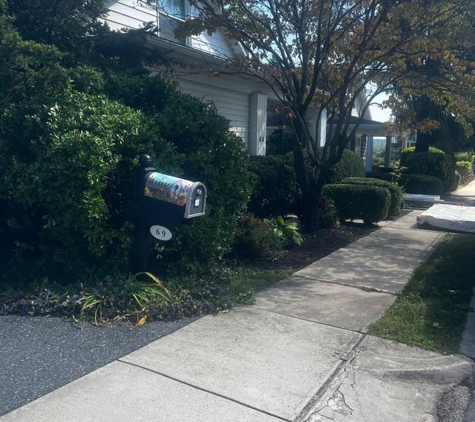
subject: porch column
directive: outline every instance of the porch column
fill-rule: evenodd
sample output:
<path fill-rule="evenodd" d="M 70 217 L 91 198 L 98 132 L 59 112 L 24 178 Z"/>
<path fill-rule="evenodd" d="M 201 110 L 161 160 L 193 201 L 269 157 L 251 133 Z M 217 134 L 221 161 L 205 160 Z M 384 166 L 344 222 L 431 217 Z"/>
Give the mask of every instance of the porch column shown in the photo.
<path fill-rule="evenodd" d="M 320 116 L 320 118 L 318 121 L 318 116 L 319 110 L 311 108 L 308 113 L 309 117 L 309 130 L 312 135 L 315 136 L 315 141 L 314 145 L 318 147 L 322 147 L 325 145 L 327 132 L 327 121 L 328 119 L 327 114 L 327 110 L 323 109 Z"/>
<path fill-rule="evenodd" d="M 366 153 L 365 158 L 366 156 L 365 165 L 365 172 L 370 172 L 372 171 L 373 161 L 372 163 L 373 155 L 373 143 L 374 139 L 373 135 L 367 135 L 366 144 Z"/>
<path fill-rule="evenodd" d="M 249 153 L 254 156 L 266 154 L 266 137 L 267 115 L 267 95 L 255 92 L 250 95 L 250 105 L 249 128 Z"/>
<path fill-rule="evenodd" d="M 407 148 L 408 140 L 406 136 L 404 136 L 402 137 L 401 146 L 401 151 L 403 151 Z"/>
<path fill-rule="evenodd" d="M 317 137 L 318 139 L 317 144 L 319 147 L 323 147 L 325 145 L 327 136 L 327 123 L 328 117 L 327 110 L 323 109 L 321 114 L 321 118 L 319 122 L 318 121 L 317 132 Z"/>
<path fill-rule="evenodd" d="M 386 168 L 390 168 L 391 149 L 392 145 L 392 138 L 394 138 L 390 135 L 387 135 L 386 138 L 385 156 L 384 161 L 384 167 Z"/>

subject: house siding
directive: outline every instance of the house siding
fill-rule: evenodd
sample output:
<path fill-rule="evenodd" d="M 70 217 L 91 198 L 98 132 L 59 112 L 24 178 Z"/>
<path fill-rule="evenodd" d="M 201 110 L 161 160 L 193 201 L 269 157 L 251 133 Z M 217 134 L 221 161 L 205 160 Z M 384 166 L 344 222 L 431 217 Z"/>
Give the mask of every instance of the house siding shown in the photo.
<path fill-rule="evenodd" d="M 230 121 L 230 128 L 235 134 L 242 138 L 246 148 L 249 149 L 249 95 L 245 93 L 217 87 L 189 80 L 181 79 L 179 85 L 183 92 L 187 93 L 203 101 L 208 100 L 213 102 L 217 109 L 218 113 Z"/>
<path fill-rule="evenodd" d="M 109 11 L 108 16 L 104 18 L 104 22 L 106 22 L 112 30 L 131 29 L 140 29 L 144 24 L 152 22 L 157 26 L 157 11 L 137 0 L 110 0 L 105 3 Z M 205 33 L 195 36 L 189 37 L 187 45 L 192 48 L 199 51 L 223 58 L 230 57 L 234 54 L 228 41 L 221 31 L 218 31 L 212 35 Z"/>
<path fill-rule="evenodd" d="M 107 16 L 104 20 L 112 30 L 131 29 L 138 29 L 142 27 L 144 23 L 153 22 L 156 24 L 157 20 L 157 13 L 152 8 L 144 6 L 140 2 L 131 0 L 124 0 L 114 1 L 110 0 L 105 3 L 109 11 Z"/>
<path fill-rule="evenodd" d="M 262 92 L 263 84 L 254 79 L 222 75 L 218 77 L 209 77 L 207 68 L 191 73 L 184 69 L 176 68 L 176 79 L 181 89 L 185 92 L 203 101 L 212 101 L 216 107 L 218 113 L 229 120 L 231 130 L 242 139 L 246 150 L 255 149 L 255 139 L 260 138 L 265 139 L 265 114 L 266 105 L 253 108 L 252 112 L 264 115 L 259 121 L 259 127 L 263 125 L 264 130 L 257 130 L 258 124 L 256 120 L 250 121 L 251 96 L 258 92 Z M 153 22 L 157 25 L 157 11 L 137 0 L 108 0 L 107 5 L 110 13 L 104 20 L 112 30 L 131 29 L 139 29 L 146 23 Z M 222 32 L 218 31 L 211 36 L 204 32 L 198 36 L 188 37 L 185 48 L 189 48 L 190 53 L 193 50 L 224 58 L 242 54 L 239 44 L 228 40 Z M 186 14 L 193 14 L 193 8 L 188 4 Z M 251 122 L 255 126 L 251 131 Z M 191 60 L 184 55 L 185 60 Z M 172 41 L 169 47 L 173 47 Z"/>

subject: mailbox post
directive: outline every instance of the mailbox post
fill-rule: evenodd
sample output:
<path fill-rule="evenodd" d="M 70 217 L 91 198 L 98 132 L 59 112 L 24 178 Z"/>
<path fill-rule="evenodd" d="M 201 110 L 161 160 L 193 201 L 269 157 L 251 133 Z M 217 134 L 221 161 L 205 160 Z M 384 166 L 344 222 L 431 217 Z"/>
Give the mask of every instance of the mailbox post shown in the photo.
<path fill-rule="evenodd" d="M 135 169 L 134 192 L 134 201 L 126 204 L 124 213 L 135 222 L 136 234 L 135 243 L 132 249 L 131 260 L 131 272 L 145 271 L 148 266 L 148 259 L 152 236 L 159 240 L 168 241 L 173 237 L 172 230 L 179 226 L 184 220 L 205 215 L 207 189 L 201 182 L 194 182 L 157 172 L 155 168 L 151 167 L 151 160 L 149 155 L 142 155 L 139 159 L 139 166 Z"/>

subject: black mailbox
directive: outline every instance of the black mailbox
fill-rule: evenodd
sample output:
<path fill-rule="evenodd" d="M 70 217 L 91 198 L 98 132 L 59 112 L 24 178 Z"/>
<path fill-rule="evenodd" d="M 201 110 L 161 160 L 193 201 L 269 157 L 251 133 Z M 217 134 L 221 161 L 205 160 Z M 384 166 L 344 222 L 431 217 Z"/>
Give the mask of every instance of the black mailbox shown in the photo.
<path fill-rule="evenodd" d="M 151 163 L 150 155 L 142 155 L 139 160 L 140 166 L 136 168 L 135 173 L 134 202 L 125 203 L 124 212 L 126 216 L 134 220 L 136 229 L 135 242 L 131 250 L 130 259 L 130 268 L 133 273 L 148 271 L 148 260 L 150 253 L 150 246 L 151 236 L 164 241 L 170 240 L 172 236 L 170 229 L 177 228 L 184 220 L 204 215 L 205 213 L 207 189 L 201 182 L 194 182 L 157 172 L 155 168 L 149 167 Z"/>

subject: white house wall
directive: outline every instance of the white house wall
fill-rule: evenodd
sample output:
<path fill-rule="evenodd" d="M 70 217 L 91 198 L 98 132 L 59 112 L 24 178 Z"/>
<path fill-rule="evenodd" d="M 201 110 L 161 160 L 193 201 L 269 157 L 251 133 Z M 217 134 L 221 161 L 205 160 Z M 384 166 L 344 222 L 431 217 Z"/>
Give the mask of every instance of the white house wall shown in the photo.
<path fill-rule="evenodd" d="M 109 0 L 105 4 L 109 11 L 107 16 L 103 21 L 107 23 L 111 30 L 115 30 L 119 31 L 122 29 L 138 29 L 142 27 L 144 23 L 153 22 L 156 24 L 157 20 L 157 12 L 150 7 L 142 5 L 142 3 L 135 0 L 118 0 L 120 1 Z"/>
<path fill-rule="evenodd" d="M 105 3 L 109 11 L 108 16 L 103 19 L 112 30 L 133 29 L 139 29 L 145 24 L 151 22 L 157 25 L 157 11 L 137 0 L 110 0 Z M 196 50 L 224 58 L 233 56 L 233 51 L 228 41 L 221 31 L 218 31 L 212 35 L 205 33 L 195 36 L 189 37 L 187 45 Z"/>
<path fill-rule="evenodd" d="M 249 149 L 249 95 L 246 93 L 235 91 L 229 88 L 222 88 L 194 81 L 195 80 L 179 79 L 179 87 L 185 92 L 203 101 L 213 101 L 218 113 L 230 121 L 231 130 L 243 139 L 246 149 Z"/>
<path fill-rule="evenodd" d="M 218 113 L 230 121 L 230 129 L 242 139 L 245 147 L 250 153 L 259 155 L 265 151 L 265 144 L 259 144 L 259 139 L 265 139 L 266 123 L 266 100 L 274 96 L 269 87 L 254 78 L 241 78 L 235 75 L 231 76 L 209 77 L 206 69 L 192 73 L 185 69 L 176 68 L 176 75 L 179 86 L 183 91 L 203 101 L 208 102 L 212 101 L 216 108 Z M 107 5 L 110 14 L 104 19 L 112 30 L 131 29 L 139 29 L 145 24 L 151 22 L 157 23 L 157 11 L 137 0 L 108 0 Z M 223 58 L 242 53 L 238 44 L 229 40 L 219 31 L 210 36 L 205 33 L 188 39 L 186 45 L 177 45 L 176 51 L 183 56 L 184 61 L 194 60 L 189 52 L 198 51 Z M 170 48 L 174 48 L 174 42 L 169 42 Z M 251 121 L 250 113 L 256 114 Z M 188 11 L 193 14 L 193 7 Z"/>

